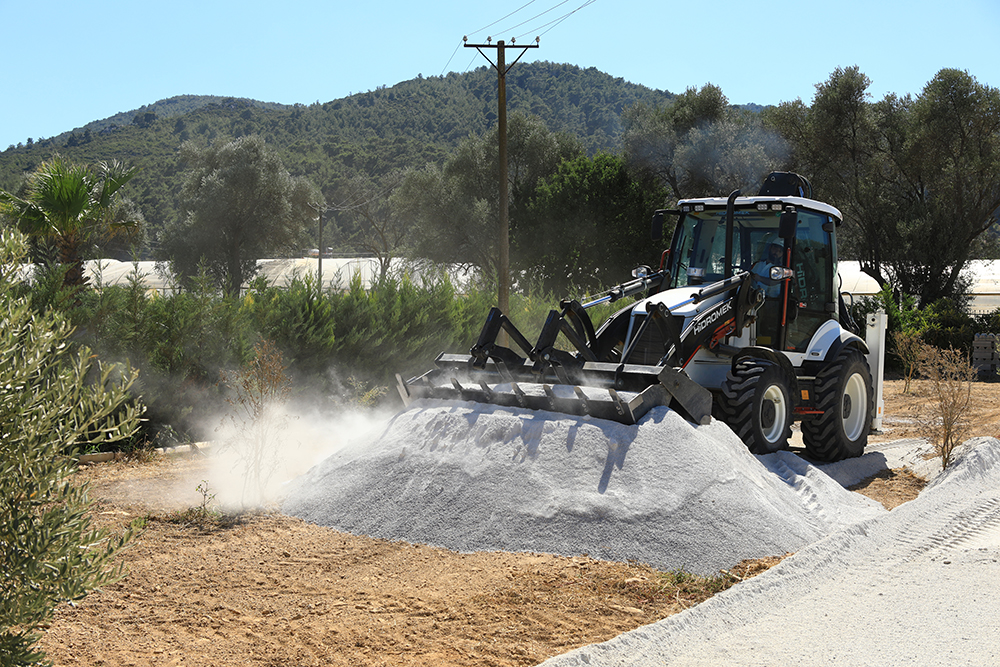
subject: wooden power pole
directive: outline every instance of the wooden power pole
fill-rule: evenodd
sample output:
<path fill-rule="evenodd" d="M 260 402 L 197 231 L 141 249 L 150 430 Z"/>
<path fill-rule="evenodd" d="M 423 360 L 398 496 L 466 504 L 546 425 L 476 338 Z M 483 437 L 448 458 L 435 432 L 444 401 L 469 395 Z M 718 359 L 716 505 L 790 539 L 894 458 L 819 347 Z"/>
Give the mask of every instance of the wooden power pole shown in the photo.
<path fill-rule="evenodd" d="M 527 45 L 515 45 L 513 37 L 508 45 L 501 39 L 494 44 L 487 37 L 487 44 L 469 44 L 466 37 L 462 39 L 466 48 L 476 48 L 482 54 L 498 73 L 498 125 L 499 147 L 499 207 L 498 238 L 500 258 L 498 272 L 498 307 L 504 314 L 509 314 L 510 272 L 509 261 L 508 183 L 507 142 L 506 97 L 505 75 L 529 48 L 538 48 L 539 39 L 535 38 L 535 43 Z M 508 67 L 505 62 L 505 49 L 521 48 L 521 52 Z M 482 49 L 497 49 L 497 58 L 494 64 Z"/>

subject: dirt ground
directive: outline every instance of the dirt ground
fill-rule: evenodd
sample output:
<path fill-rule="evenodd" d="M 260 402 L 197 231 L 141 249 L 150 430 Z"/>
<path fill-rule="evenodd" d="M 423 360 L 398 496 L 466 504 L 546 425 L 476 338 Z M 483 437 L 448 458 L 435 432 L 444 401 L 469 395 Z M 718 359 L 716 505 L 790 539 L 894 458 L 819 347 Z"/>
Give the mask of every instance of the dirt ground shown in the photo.
<path fill-rule="evenodd" d="M 60 605 L 40 644 L 55 665 L 196 665 L 200 667 L 238 665 L 529 665 L 585 644 L 601 641 L 680 611 L 779 562 L 784 555 L 740 564 L 712 579 L 658 571 L 638 563 L 615 563 L 538 554 L 486 553 L 461 554 L 433 547 L 352 536 L 275 513 L 231 518 L 199 512 L 196 496 L 177 496 L 177 482 L 196 478 L 208 463 L 201 456 L 167 456 L 144 462 L 123 461 L 83 467 L 77 477 L 90 483 L 94 523 L 117 530 L 135 521 L 145 529 L 121 557 L 127 562 L 128 576 L 74 604 Z M 887 427 L 878 440 L 922 436 L 919 408 L 931 399 L 922 384 L 909 396 L 901 395 L 901 381 L 886 385 Z M 856 489 L 891 508 L 916 496 L 925 482 L 900 469 L 863 482 Z M 976 384 L 974 394 L 976 423 L 969 435 L 998 435 L 1000 385 Z"/>

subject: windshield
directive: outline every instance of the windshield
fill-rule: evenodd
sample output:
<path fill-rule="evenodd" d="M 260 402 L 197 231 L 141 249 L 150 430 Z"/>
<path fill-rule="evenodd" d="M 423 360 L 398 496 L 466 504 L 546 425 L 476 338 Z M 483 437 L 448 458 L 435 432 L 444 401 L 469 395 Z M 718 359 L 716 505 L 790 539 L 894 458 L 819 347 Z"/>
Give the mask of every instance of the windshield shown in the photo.
<path fill-rule="evenodd" d="M 734 210 L 733 255 L 730 261 L 726 257 L 726 215 L 724 210 L 717 209 L 685 214 L 673 236 L 670 287 L 693 286 L 712 283 L 724 279 L 728 260 L 733 273 L 752 272 L 757 285 L 764 291 L 766 303 L 776 303 L 781 293 L 781 281 L 768 281 L 770 266 L 785 266 L 785 242 L 777 235 L 781 211 L 748 209 Z M 796 235 L 789 266 L 795 274 L 789 284 L 789 297 L 796 305 L 797 320 L 790 323 L 787 343 L 790 349 L 799 349 L 807 343 L 809 337 L 822 322 L 836 315 L 836 299 L 833 279 L 836 274 L 836 255 L 828 224 L 834 220 L 827 214 L 800 208 L 797 212 Z M 761 344 L 769 344 L 771 325 L 761 329 L 758 337 Z"/>
<path fill-rule="evenodd" d="M 723 279 L 726 265 L 725 250 L 725 210 L 687 213 L 674 235 L 673 254 L 676 270 L 672 271 L 672 287 L 704 284 Z M 766 255 L 770 243 L 784 244 L 778 236 L 778 227 L 781 211 L 735 210 L 734 215 L 733 255 L 732 264 L 733 272 L 750 271 L 754 262 Z"/>

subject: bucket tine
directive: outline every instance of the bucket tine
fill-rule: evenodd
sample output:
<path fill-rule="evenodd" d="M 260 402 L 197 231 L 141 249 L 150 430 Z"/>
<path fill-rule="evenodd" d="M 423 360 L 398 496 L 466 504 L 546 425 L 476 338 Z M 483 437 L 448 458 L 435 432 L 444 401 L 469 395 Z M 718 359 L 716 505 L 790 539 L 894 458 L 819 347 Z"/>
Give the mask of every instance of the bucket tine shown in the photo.
<path fill-rule="evenodd" d="M 619 416 L 625 416 L 625 408 L 624 404 L 622 400 L 619 396 L 617 391 L 613 388 L 609 388 L 608 390 L 612 401 Z"/>
<path fill-rule="evenodd" d="M 527 407 L 526 398 L 524 393 L 515 381 L 511 383 L 512 390 L 516 397 L 518 404 L 522 407 Z"/>
<path fill-rule="evenodd" d="M 548 399 L 549 405 L 551 410 L 555 411 L 557 409 L 556 402 L 557 398 L 552 388 L 549 384 L 543 384 L 542 388 Z"/>
<path fill-rule="evenodd" d="M 408 406 L 412 399 L 412 397 L 408 388 L 407 384 L 399 373 L 396 374 L 397 385 L 397 389 L 403 402 L 404 406 Z"/>
<path fill-rule="evenodd" d="M 591 408 L 590 401 L 583 390 L 580 386 L 574 386 L 574 392 L 582 405 L 586 414 L 593 414 L 593 410 Z"/>
<path fill-rule="evenodd" d="M 706 425 L 711 422 L 712 396 L 706 389 L 692 380 L 684 373 L 666 366 L 659 374 L 660 383 L 670 395 L 673 403 L 680 407 L 689 419 L 696 424 Z"/>

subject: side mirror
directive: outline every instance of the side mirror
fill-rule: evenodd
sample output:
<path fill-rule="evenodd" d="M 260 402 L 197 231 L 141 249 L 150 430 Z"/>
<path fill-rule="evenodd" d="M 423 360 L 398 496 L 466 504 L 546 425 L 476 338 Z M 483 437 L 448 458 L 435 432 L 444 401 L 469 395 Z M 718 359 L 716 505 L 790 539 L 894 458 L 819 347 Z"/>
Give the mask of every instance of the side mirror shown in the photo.
<path fill-rule="evenodd" d="M 632 276 L 635 278 L 644 278 L 650 275 L 651 271 L 650 267 L 646 265 L 640 265 L 632 270 Z"/>
<path fill-rule="evenodd" d="M 651 228 L 651 240 L 661 240 L 663 237 L 664 213 L 662 210 L 658 210 L 653 213 Z"/>
<path fill-rule="evenodd" d="M 795 237 L 797 222 L 797 213 L 793 207 L 789 206 L 785 210 L 780 217 L 779 224 L 779 237 L 785 240 L 789 240 Z"/>

